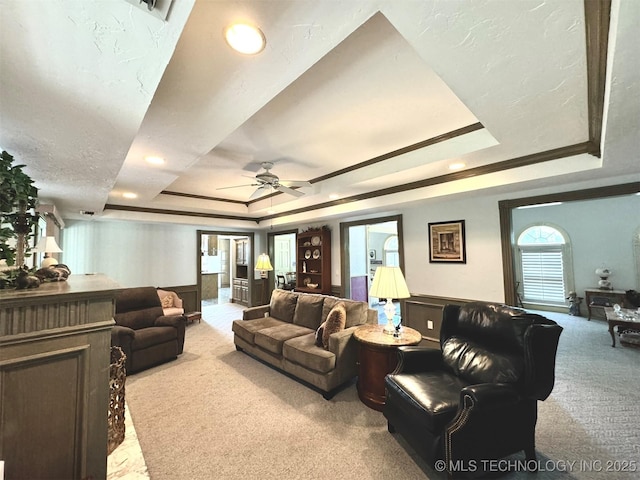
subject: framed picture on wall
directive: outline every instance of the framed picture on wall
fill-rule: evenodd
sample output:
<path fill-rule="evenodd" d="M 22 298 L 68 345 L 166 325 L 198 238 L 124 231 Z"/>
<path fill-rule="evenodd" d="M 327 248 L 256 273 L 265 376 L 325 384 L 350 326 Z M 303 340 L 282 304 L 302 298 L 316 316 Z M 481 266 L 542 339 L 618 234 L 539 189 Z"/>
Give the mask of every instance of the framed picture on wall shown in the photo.
<path fill-rule="evenodd" d="M 429 241 L 429 261 L 432 263 L 466 263 L 465 224 L 464 219 L 455 221 L 428 223 Z"/>

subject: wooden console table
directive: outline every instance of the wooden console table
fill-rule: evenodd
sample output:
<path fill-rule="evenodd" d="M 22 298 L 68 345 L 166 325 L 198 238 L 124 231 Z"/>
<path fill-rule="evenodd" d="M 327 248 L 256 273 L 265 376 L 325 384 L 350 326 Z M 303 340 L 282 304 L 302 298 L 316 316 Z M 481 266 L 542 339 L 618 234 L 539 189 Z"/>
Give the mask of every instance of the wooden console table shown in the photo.
<path fill-rule="evenodd" d="M 585 290 L 585 300 L 588 310 L 588 320 L 591 320 L 593 308 L 598 309 L 602 309 L 603 313 L 606 307 L 611 307 L 616 303 L 622 306 L 625 306 L 625 291 L 621 290 L 607 290 L 594 288 Z"/>
<path fill-rule="evenodd" d="M 111 333 L 116 293 L 120 288 L 116 283 L 101 275 L 71 275 L 66 282 L 47 283 L 30 290 L 0 290 L 0 459 L 5 460 L 5 479 L 24 478 L 105 479 L 107 466 L 107 417 L 109 409 L 109 374 Z"/>
<path fill-rule="evenodd" d="M 364 404 L 375 410 L 382 411 L 386 399 L 384 381 L 385 376 L 393 371 L 397 365 L 397 346 L 416 345 L 422 341 L 422 335 L 416 330 L 403 326 L 400 338 L 383 332 L 384 325 L 364 325 L 355 330 L 354 337 L 359 343 L 358 363 L 359 371 L 357 386 L 359 398 Z"/>

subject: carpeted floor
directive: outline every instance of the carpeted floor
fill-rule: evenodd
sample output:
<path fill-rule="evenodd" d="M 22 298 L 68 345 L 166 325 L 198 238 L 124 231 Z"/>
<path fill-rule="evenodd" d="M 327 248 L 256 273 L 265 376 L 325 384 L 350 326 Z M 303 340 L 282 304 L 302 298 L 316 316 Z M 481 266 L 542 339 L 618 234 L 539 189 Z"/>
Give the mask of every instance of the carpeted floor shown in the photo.
<path fill-rule="evenodd" d="M 188 326 L 184 353 L 178 360 L 128 377 L 126 399 L 151 479 L 388 479 L 447 478 L 415 457 L 401 437 L 389 434 L 382 414 L 366 407 L 358 399 L 355 384 L 351 384 L 328 402 L 321 395 L 243 353 L 236 351 L 232 342 L 231 321 L 241 316 L 241 309 L 230 304 L 203 308 L 203 322 Z M 640 393 L 638 375 L 640 349 L 622 347 L 611 348 L 605 322 L 545 312 L 565 328 L 560 341 L 555 389 L 547 401 L 540 403 L 537 433 L 537 449 L 541 470 L 534 476 L 526 472 L 514 471 L 501 476 L 508 479 L 640 479 Z M 504 463 L 494 467 L 500 471 L 510 465 Z"/>

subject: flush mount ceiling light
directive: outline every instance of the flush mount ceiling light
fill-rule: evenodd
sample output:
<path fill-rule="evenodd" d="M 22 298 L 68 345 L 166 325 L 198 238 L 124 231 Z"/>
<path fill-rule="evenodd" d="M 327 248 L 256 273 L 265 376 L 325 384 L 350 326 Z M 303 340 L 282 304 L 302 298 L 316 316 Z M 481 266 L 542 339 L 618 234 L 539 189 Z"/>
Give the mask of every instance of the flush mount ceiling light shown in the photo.
<path fill-rule="evenodd" d="M 452 170 L 458 170 L 464 168 L 466 165 L 464 163 L 458 162 L 460 163 L 454 163 L 450 165 L 449 164 L 449 169 Z"/>
<path fill-rule="evenodd" d="M 160 157 L 154 156 L 147 156 L 146 158 L 145 156 L 145 161 L 148 163 L 156 165 L 160 165 L 165 163 L 164 159 Z"/>
<path fill-rule="evenodd" d="M 224 31 L 224 37 L 229 46 L 240 53 L 251 55 L 261 52 L 266 47 L 266 39 L 262 31 L 258 28 L 251 25 L 238 23 L 227 27 Z"/>
<path fill-rule="evenodd" d="M 133 199 L 137 198 L 137 194 L 136 194 L 132 192 L 126 192 L 121 195 L 125 198 L 129 199 Z"/>

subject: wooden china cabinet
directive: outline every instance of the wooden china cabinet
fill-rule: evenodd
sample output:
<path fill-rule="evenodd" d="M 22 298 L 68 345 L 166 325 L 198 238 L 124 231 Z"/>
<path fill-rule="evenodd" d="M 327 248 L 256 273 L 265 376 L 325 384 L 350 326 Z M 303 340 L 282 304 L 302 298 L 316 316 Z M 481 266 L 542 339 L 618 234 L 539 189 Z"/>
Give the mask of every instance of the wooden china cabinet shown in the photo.
<path fill-rule="evenodd" d="M 296 291 L 312 293 L 316 293 L 331 294 L 331 231 L 327 229 L 319 229 L 298 233 L 297 238 L 296 267 Z"/>
<path fill-rule="evenodd" d="M 232 283 L 232 302 L 241 304 L 245 306 L 249 304 L 249 284 L 248 265 L 250 262 L 249 240 L 244 238 L 235 240 L 236 254 L 236 262 L 234 275 Z"/>

